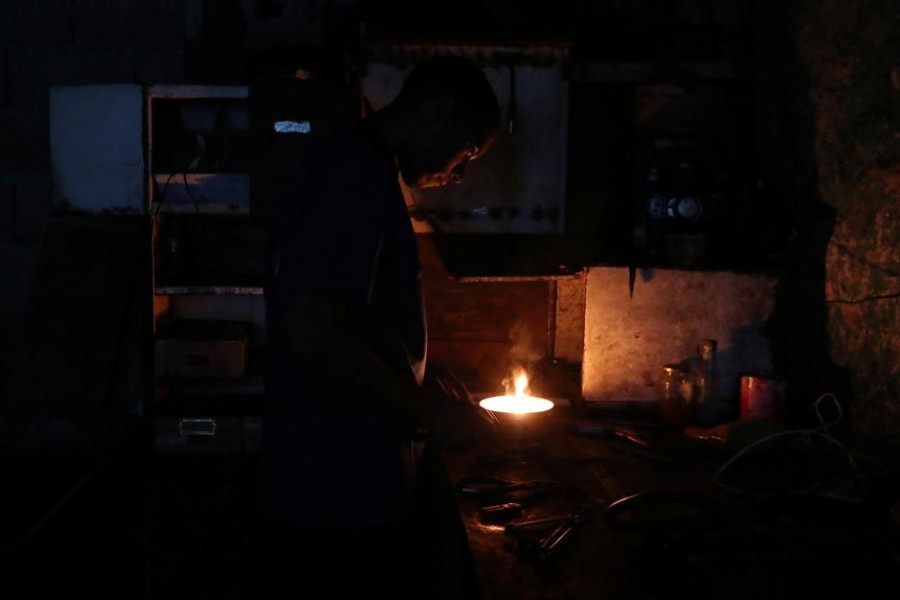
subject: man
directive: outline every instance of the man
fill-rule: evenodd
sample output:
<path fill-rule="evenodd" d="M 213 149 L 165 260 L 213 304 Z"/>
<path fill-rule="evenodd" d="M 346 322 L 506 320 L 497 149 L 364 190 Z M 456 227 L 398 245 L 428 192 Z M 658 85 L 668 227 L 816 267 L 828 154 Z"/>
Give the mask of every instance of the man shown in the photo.
<path fill-rule="evenodd" d="M 271 596 L 282 598 L 308 588 L 323 589 L 321 597 L 348 598 L 383 593 L 392 598 L 434 598 L 432 525 L 423 516 L 421 487 L 423 442 L 430 439 L 451 440 L 451 434 L 478 436 L 481 420 L 466 420 L 466 405 L 448 410 L 425 386 L 426 328 L 421 292 L 417 243 L 397 176 L 413 188 L 437 187 L 461 180 L 467 163 L 480 157 L 490 147 L 501 118 L 496 96 L 479 67 L 463 57 L 432 57 L 413 68 L 394 101 L 364 118 L 354 132 L 328 141 L 304 160 L 282 203 L 274 209 L 266 300 L 268 369 L 266 377 L 261 478 L 261 511 L 265 526 L 263 572 Z M 449 424 L 447 416 L 461 418 Z"/>

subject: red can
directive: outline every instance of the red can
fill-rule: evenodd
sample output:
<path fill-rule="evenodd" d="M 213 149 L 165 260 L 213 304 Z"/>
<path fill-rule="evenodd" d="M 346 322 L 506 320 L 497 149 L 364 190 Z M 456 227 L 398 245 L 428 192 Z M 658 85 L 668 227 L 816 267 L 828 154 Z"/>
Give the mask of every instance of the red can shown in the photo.
<path fill-rule="evenodd" d="M 784 382 L 758 374 L 741 375 L 740 396 L 740 420 L 760 420 L 777 422 L 782 420 L 783 416 L 784 390 Z"/>

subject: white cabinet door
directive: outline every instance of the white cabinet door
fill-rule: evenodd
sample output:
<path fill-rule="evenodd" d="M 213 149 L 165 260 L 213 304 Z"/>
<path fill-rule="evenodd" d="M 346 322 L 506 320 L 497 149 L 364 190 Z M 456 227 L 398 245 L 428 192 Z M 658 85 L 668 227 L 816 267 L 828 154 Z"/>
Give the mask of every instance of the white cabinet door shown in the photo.
<path fill-rule="evenodd" d="M 109 85 L 50 86 L 50 137 L 51 165 L 54 182 L 54 205 L 58 208 L 67 208 L 76 212 L 140 214 L 145 210 L 145 181 L 142 133 L 143 127 L 142 107 L 143 93 L 141 86 L 133 84 L 113 84 Z"/>

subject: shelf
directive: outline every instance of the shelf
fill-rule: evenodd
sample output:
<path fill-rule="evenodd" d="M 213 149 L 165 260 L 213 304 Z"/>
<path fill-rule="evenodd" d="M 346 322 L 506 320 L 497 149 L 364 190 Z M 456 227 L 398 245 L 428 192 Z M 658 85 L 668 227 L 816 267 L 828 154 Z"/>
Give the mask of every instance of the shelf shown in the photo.
<path fill-rule="evenodd" d="M 178 204 L 170 204 L 154 207 L 154 212 L 158 214 L 189 214 L 212 215 L 250 215 L 249 205 L 226 204 L 216 203 L 209 203 L 207 204 L 194 205 Z"/>
<path fill-rule="evenodd" d="M 423 243 L 428 242 L 440 258 L 441 263 L 451 276 L 460 281 L 524 281 L 549 280 L 578 277 L 586 263 L 582 256 L 582 251 L 577 242 L 568 236 L 555 234 L 421 234 Z"/>
<path fill-rule="evenodd" d="M 228 396 L 255 396 L 262 395 L 264 391 L 264 379 L 260 376 L 248 376 L 232 379 L 157 379 L 157 386 L 169 388 L 174 394 L 181 395 Z"/>
<path fill-rule="evenodd" d="M 160 85 L 153 85 L 148 88 L 147 92 L 150 97 L 155 99 L 162 98 L 182 99 L 189 98 L 199 98 L 203 99 L 218 98 L 248 98 L 248 86 L 198 85 L 168 85 L 162 84 Z"/>
<path fill-rule="evenodd" d="M 248 86 L 196 85 L 154 85 L 147 88 L 146 152 L 148 159 L 146 207 L 152 217 L 151 264 L 153 280 L 155 349 L 152 382 L 156 401 L 151 408 L 168 444 L 162 451 L 184 458 L 193 451 L 229 450 L 235 425 L 248 414 L 258 413 L 258 405 L 264 392 L 264 380 L 254 355 L 261 349 L 251 347 L 253 335 L 260 325 L 267 236 L 265 224 L 251 213 L 249 161 L 249 90 Z M 187 435 L 166 428 L 174 422 L 191 415 L 210 417 L 224 427 L 209 448 L 186 448 Z"/>
<path fill-rule="evenodd" d="M 154 293 L 158 296 L 171 295 L 263 295 L 263 286 L 221 285 L 163 285 L 161 286 L 156 286 Z"/>
<path fill-rule="evenodd" d="M 199 214 L 250 214 L 249 187 L 249 173 L 155 173 L 154 178 L 156 188 L 152 210 L 156 212 Z"/>
<path fill-rule="evenodd" d="M 577 83 L 637 83 L 649 80 L 659 68 L 660 63 L 653 61 L 583 61 L 573 64 L 571 68 L 571 81 Z M 728 81 L 750 76 L 750 67 L 728 60 L 685 60 L 676 62 L 677 65 L 701 78 L 712 81 Z"/>
<path fill-rule="evenodd" d="M 457 276 L 456 280 L 462 283 L 493 282 L 506 283 L 540 281 L 554 281 L 566 279 L 580 279 L 583 275 L 582 271 L 573 272 L 557 275 L 550 274 L 546 275 L 520 276 L 507 276 L 503 275 L 491 276 Z"/>

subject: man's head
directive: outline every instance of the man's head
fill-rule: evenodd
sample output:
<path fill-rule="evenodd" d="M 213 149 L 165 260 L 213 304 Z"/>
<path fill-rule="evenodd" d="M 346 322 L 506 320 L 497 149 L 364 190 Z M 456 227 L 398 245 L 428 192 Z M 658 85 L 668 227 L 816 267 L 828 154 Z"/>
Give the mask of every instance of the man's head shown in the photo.
<path fill-rule="evenodd" d="M 492 143 L 500 122 L 500 109 L 493 90 L 479 66 L 467 58 L 456 56 L 437 56 L 425 60 L 414 67 L 407 76 L 399 94 L 388 108 L 394 117 L 393 146 L 401 174 L 408 185 L 419 188 L 436 187 L 461 180 L 466 163 L 481 156 Z"/>

